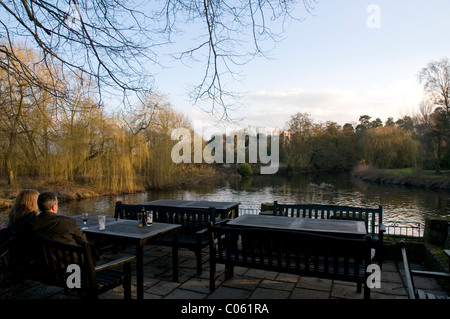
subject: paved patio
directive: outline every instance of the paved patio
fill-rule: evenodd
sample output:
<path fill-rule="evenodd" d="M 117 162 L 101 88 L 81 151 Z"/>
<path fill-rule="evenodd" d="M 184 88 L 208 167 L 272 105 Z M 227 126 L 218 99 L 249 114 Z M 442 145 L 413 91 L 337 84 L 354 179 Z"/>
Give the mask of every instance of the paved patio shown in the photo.
<path fill-rule="evenodd" d="M 231 300 L 256 299 L 260 300 L 283 299 L 363 299 L 363 293 L 356 293 L 356 284 L 342 281 L 297 276 L 288 274 L 236 267 L 234 277 L 224 282 L 224 276 L 218 279 L 215 292 L 209 292 L 209 266 L 207 262 L 203 266 L 203 273 L 200 277 L 196 275 L 196 264 L 193 252 L 183 249 L 179 250 L 179 283 L 172 282 L 171 255 L 171 248 L 149 245 L 145 247 L 144 268 L 144 299 L 183 299 L 187 300 L 200 299 L 224 299 Z M 383 265 L 381 276 L 381 288 L 371 290 L 371 299 L 408 299 L 403 279 L 402 263 L 388 260 Z M 28 281 L 13 294 L 9 299 L 69 299 L 78 297 L 65 293 L 62 288 L 45 286 L 36 282 Z M 426 290 L 445 295 L 445 290 L 433 279 L 415 278 L 417 288 Z M 122 299 L 123 295 L 121 287 L 100 296 L 101 299 Z M 133 299 L 136 297 L 136 286 L 134 284 L 132 288 Z M 411 265 L 415 269 L 420 269 L 420 265 Z M 136 279 L 133 275 L 132 283 L 136 284 Z"/>

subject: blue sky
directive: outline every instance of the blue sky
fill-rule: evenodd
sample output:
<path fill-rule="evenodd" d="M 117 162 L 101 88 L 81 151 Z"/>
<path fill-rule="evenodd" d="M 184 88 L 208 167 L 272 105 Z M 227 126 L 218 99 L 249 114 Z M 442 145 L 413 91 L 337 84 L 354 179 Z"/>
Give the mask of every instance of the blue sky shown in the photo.
<path fill-rule="evenodd" d="M 292 22 L 284 35 L 284 39 L 269 51 L 271 59 L 258 58 L 235 70 L 243 75 L 240 80 L 230 84 L 229 89 L 243 93 L 242 105 L 239 110 L 229 115 L 234 118 L 244 118 L 238 125 L 243 128 L 249 126 L 277 128 L 282 129 L 293 114 L 307 111 L 316 122 L 334 121 L 342 125 L 348 122 L 357 122 L 360 115 L 366 114 L 374 118 L 380 117 L 384 123 L 388 117 L 397 118 L 417 112 L 423 96 L 423 89 L 417 80 L 417 73 L 430 62 L 450 55 L 450 1 L 401 0 L 319 0 L 313 16 L 309 15 L 299 6 L 300 13 L 305 19 L 301 22 Z M 170 68 L 162 71 L 155 77 L 157 90 L 167 96 L 173 107 L 195 121 L 199 120 L 213 124 L 216 120 L 189 102 L 186 89 L 201 78 L 203 70 L 171 61 Z M 367 10 L 374 4 L 379 11 L 379 27 L 369 28 L 368 21 L 376 12 Z"/>

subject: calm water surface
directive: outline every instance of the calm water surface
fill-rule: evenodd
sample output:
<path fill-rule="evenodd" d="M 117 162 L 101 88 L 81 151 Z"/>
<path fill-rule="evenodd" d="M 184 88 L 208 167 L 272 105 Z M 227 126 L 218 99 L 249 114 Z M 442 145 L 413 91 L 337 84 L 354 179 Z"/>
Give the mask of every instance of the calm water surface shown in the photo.
<path fill-rule="evenodd" d="M 258 176 L 240 181 L 226 182 L 219 182 L 213 186 L 199 187 L 195 189 L 183 189 L 160 191 L 151 191 L 137 194 L 105 197 L 94 199 L 62 203 L 59 208 L 62 215 L 77 215 L 84 211 L 88 211 L 93 215 L 105 214 L 113 217 L 115 201 L 121 200 L 125 203 L 134 204 L 160 199 L 202 200 L 223 201 L 237 201 L 241 203 L 240 207 L 259 207 L 261 203 L 277 201 L 284 203 L 332 204 L 371 207 L 383 206 L 384 216 L 384 222 L 417 222 L 424 223 L 426 217 L 450 216 L 450 192 L 407 187 L 379 185 L 358 180 L 345 173 L 337 174 L 306 175 L 295 177 L 269 176 Z"/>
<path fill-rule="evenodd" d="M 374 207 L 383 206 L 384 223 L 393 222 L 418 222 L 424 225 L 426 217 L 450 216 L 450 192 L 408 187 L 380 185 L 359 180 L 351 177 L 349 173 L 336 174 L 304 175 L 296 177 L 268 176 L 256 176 L 252 178 L 239 181 L 219 182 L 215 185 L 210 185 L 193 189 L 183 189 L 159 191 L 151 191 L 143 193 L 117 196 L 109 196 L 92 199 L 59 203 L 59 213 L 68 216 L 79 215 L 83 212 L 89 212 L 91 216 L 101 215 L 113 216 L 115 202 L 119 200 L 129 204 L 135 204 L 160 199 L 202 200 L 221 201 L 236 201 L 241 203 L 240 208 L 259 207 L 262 202 L 272 202 L 276 200 L 282 203 L 331 204 L 367 207 Z M 7 215 L 2 215 L 0 219 L 5 219 Z"/>

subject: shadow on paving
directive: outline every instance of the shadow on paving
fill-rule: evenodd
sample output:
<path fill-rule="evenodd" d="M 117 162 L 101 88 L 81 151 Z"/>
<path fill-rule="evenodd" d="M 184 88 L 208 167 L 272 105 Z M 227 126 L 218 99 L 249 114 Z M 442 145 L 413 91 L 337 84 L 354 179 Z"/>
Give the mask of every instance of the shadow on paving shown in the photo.
<path fill-rule="evenodd" d="M 216 288 L 214 292 L 209 292 L 209 263 L 204 263 L 203 272 L 199 277 L 196 273 L 196 262 L 194 253 L 185 249 L 179 249 L 179 282 L 172 282 L 172 266 L 171 247 L 149 245 L 145 248 L 144 263 L 144 299 L 225 299 L 229 300 L 256 299 L 262 300 L 269 299 L 285 300 L 290 299 L 363 299 L 363 293 L 357 293 L 355 283 L 294 275 L 239 267 L 235 267 L 234 276 L 225 281 L 223 276 L 216 280 Z M 401 262 L 385 261 L 381 274 L 381 288 L 375 288 L 371 290 L 371 299 L 407 299 Z M 46 286 L 37 282 L 26 281 L 11 294 L 7 299 L 78 299 L 77 295 L 58 287 Z M 445 290 L 433 279 L 415 278 L 417 288 L 439 294 L 446 295 Z M 100 299 L 123 299 L 123 291 L 120 287 L 100 295 Z M 136 281 L 135 272 L 133 268 L 132 289 L 132 298 L 136 298 Z M 105 261 L 118 256 L 104 256 Z M 218 271 L 223 270 L 223 265 L 217 265 Z M 128 252 L 133 253 L 135 247 L 131 247 Z M 413 269 L 418 269 L 418 265 L 412 265 Z M 203 252 L 207 254 L 207 248 Z"/>

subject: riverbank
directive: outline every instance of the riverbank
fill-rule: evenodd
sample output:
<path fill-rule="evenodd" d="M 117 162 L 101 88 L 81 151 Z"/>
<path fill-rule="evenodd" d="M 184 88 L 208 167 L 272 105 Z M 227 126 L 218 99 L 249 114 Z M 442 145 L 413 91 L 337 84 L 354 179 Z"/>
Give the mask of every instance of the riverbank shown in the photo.
<path fill-rule="evenodd" d="M 352 170 L 352 176 L 362 180 L 382 184 L 392 185 L 409 186 L 415 187 L 435 189 L 450 190 L 450 171 L 445 171 L 438 175 L 433 172 L 417 170 L 412 168 L 395 170 L 379 169 L 366 165 L 359 165 Z"/>
<path fill-rule="evenodd" d="M 46 190 L 52 190 L 57 192 L 59 201 L 62 202 L 76 200 L 80 200 L 105 196 L 124 194 L 141 193 L 149 190 L 142 186 L 131 190 L 114 191 L 106 189 L 97 188 L 86 183 L 81 184 L 79 183 L 59 180 L 50 182 L 28 178 L 18 179 L 15 185 L 11 186 L 7 184 L 6 180 L 0 180 L 0 214 L 12 207 L 15 199 L 20 191 L 25 188 L 34 189 L 40 192 Z M 235 179 L 239 180 L 242 177 L 236 173 L 232 173 L 228 171 L 217 170 L 215 171 L 209 171 L 204 174 L 200 174 L 180 176 L 171 183 L 165 185 L 164 189 L 171 189 L 188 188 L 193 189 L 207 185 L 212 185 L 221 179 Z"/>
<path fill-rule="evenodd" d="M 46 182 L 29 179 L 22 179 L 12 186 L 8 185 L 5 180 L 0 180 L 0 211 L 10 208 L 18 194 L 23 189 L 35 189 L 40 192 L 46 190 L 52 190 L 57 192 L 59 200 L 63 201 L 85 199 L 109 195 L 113 195 L 111 191 L 97 189 L 88 185 L 81 185 L 73 182 L 63 181 Z"/>

